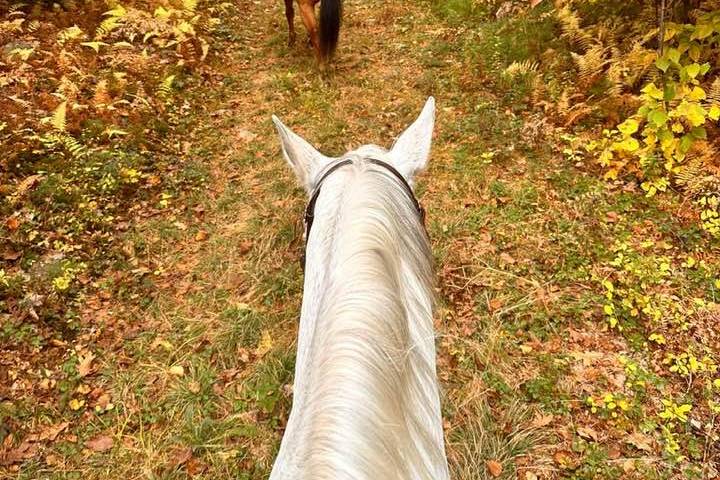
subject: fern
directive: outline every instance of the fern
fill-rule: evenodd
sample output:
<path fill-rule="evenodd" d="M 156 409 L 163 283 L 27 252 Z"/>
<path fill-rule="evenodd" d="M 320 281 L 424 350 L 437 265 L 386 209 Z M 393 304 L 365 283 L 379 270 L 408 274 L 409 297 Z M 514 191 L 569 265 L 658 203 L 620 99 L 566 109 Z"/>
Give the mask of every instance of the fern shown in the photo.
<path fill-rule="evenodd" d="M 587 86 L 591 85 L 599 77 L 603 74 L 603 69 L 608 62 L 606 59 L 606 48 L 601 45 L 594 45 L 584 54 L 571 53 L 573 59 L 578 69 L 578 75 L 581 83 Z"/>
<path fill-rule="evenodd" d="M 86 147 L 73 137 L 62 132 L 51 133 L 41 136 L 39 139 L 47 149 L 55 149 L 62 148 L 75 160 L 83 160 L 87 155 L 87 151 Z"/>
<path fill-rule="evenodd" d="M 66 129 L 66 112 L 67 102 L 63 101 L 54 111 L 50 122 L 54 129 L 63 133 Z"/>
<path fill-rule="evenodd" d="M 706 102 L 709 104 L 720 104 L 720 77 L 717 77 L 712 83 L 707 90 L 706 96 Z"/>
<path fill-rule="evenodd" d="M 83 32 L 77 25 L 73 25 L 73 26 L 62 30 L 58 33 L 58 37 L 57 39 L 58 43 L 62 45 L 71 40 L 77 39 L 85 35 Z"/>
<path fill-rule="evenodd" d="M 557 17 L 560 23 L 563 36 L 572 44 L 582 51 L 588 50 L 594 43 L 593 39 L 580 25 L 581 22 L 578 14 L 566 6 L 557 11 Z"/>
<path fill-rule="evenodd" d="M 539 63 L 528 59 L 524 61 L 520 62 L 516 61 L 512 63 L 505 69 L 504 73 L 512 77 L 538 72 Z"/>
<path fill-rule="evenodd" d="M 176 75 L 169 75 L 162 81 L 158 87 L 157 91 L 157 95 L 161 98 L 167 100 L 172 96 L 173 92 L 173 83 Z"/>
<path fill-rule="evenodd" d="M 191 14 L 194 14 L 196 10 L 198 2 L 198 0 L 182 0 L 183 8 L 184 11 Z"/>
<path fill-rule="evenodd" d="M 100 40 L 108 35 L 120 25 L 122 17 L 124 17 L 127 12 L 125 8 L 118 4 L 111 10 L 104 13 L 103 15 L 108 17 L 100 23 L 100 25 L 96 28 L 95 37 L 96 40 Z"/>
<path fill-rule="evenodd" d="M 28 33 L 33 33 L 39 29 L 40 27 L 40 22 L 37 20 L 33 20 L 28 23 L 28 25 L 26 31 Z"/>
<path fill-rule="evenodd" d="M 107 80 L 99 80 L 95 88 L 93 96 L 93 103 L 96 107 L 101 106 L 106 106 L 110 104 L 111 100 L 110 96 L 108 92 L 108 84 Z"/>

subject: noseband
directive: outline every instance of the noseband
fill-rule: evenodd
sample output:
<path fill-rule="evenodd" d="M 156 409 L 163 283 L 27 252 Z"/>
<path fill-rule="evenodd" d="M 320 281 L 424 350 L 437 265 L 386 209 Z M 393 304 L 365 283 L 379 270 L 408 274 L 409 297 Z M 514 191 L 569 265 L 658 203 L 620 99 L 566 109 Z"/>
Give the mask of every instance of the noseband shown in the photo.
<path fill-rule="evenodd" d="M 346 159 L 338 162 L 333 165 L 321 176 L 313 190 L 305 210 L 304 218 L 306 249 L 312 225 L 313 226 L 315 206 L 323 183 L 331 174 L 344 166 L 354 163 L 353 159 Z M 388 163 L 374 158 L 365 158 L 364 160 L 375 165 L 382 167 L 387 170 L 399 180 L 404 189 L 414 206 L 424 228 L 425 228 L 425 211 L 417 199 L 410 185 L 400 172 Z M 305 252 L 303 252 L 302 261 L 303 270 L 305 266 Z"/>

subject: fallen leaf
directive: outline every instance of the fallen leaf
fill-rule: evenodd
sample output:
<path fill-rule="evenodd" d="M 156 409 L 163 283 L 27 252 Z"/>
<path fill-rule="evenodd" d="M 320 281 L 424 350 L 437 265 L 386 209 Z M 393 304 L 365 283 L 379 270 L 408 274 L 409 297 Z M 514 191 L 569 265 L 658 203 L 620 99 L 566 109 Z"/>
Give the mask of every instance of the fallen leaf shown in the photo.
<path fill-rule="evenodd" d="M 269 331 L 266 330 L 262 332 L 261 338 L 255 351 L 255 355 L 259 358 L 264 356 L 272 348 L 273 342 L 272 338 Z"/>
<path fill-rule="evenodd" d="M 92 369 L 92 362 L 96 357 L 92 352 L 88 351 L 83 355 L 78 356 L 78 362 L 77 369 L 80 377 L 84 377 L 91 373 Z"/>
<path fill-rule="evenodd" d="M 639 432 L 635 432 L 628 436 L 625 442 L 630 445 L 640 450 L 648 452 L 653 452 L 652 443 L 652 437 L 646 435 Z"/>
<path fill-rule="evenodd" d="M 502 474 L 503 468 L 502 469 L 502 464 L 495 460 L 489 460 L 487 461 L 486 462 L 486 466 L 488 470 L 492 477 L 498 477 Z"/>
<path fill-rule="evenodd" d="M 496 297 L 489 301 L 489 309 L 491 313 L 496 311 L 502 308 L 504 304 L 503 300 L 499 298 Z"/>
<path fill-rule="evenodd" d="M 13 230 L 13 231 L 18 229 L 20 224 L 18 218 L 13 216 L 13 217 L 8 218 L 7 222 L 6 220 L 6 225 L 9 230 Z"/>
<path fill-rule="evenodd" d="M 0 465 L 10 465 L 21 462 L 34 456 L 38 449 L 38 445 L 28 442 L 24 442 L 16 448 L 9 451 L 4 455 L 0 455 Z"/>
<path fill-rule="evenodd" d="M 91 391 L 90 387 L 84 384 L 80 384 L 76 389 L 76 393 L 78 393 L 84 395 L 90 392 Z"/>
<path fill-rule="evenodd" d="M 544 416 L 541 412 L 537 412 L 530 424 L 530 428 L 541 428 L 546 426 L 550 424 L 554 419 L 554 415 L 550 414 Z"/>
<path fill-rule="evenodd" d="M 98 406 L 104 410 L 110 403 L 111 398 L 109 394 L 105 393 L 100 396 L 97 400 L 97 406 Z"/>
<path fill-rule="evenodd" d="M 40 434 L 39 439 L 42 440 L 54 441 L 59 434 L 63 431 L 69 426 L 69 422 L 62 422 L 62 423 L 46 427 Z"/>
<path fill-rule="evenodd" d="M 207 465 L 197 458 L 193 457 L 186 462 L 186 468 L 189 475 L 194 476 L 203 473 L 207 469 Z"/>
<path fill-rule="evenodd" d="M 2 258 L 3 260 L 12 261 L 17 260 L 22 255 L 21 252 L 12 250 L 10 249 L 5 249 L 2 254 Z"/>
<path fill-rule="evenodd" d="M 598 433 L 593 429 L 589 427 L 578 427 L 577 430 L 578 435 L 583 438 L 588 439 L 592 439 L 593 441 L 597 441 L 598 439 Z"/>
<path fill-rule="evenodd" d="M 85 446 L 89 449 L 96 452 L 105 452 L 113 447 L 113 439 L 106 435 L 101 435 L 85 442 Z"/>
<path fill-rule="evenodd" d="M 189 461 L 192 457 L 192 447 L 179 447 L 175 449 L 170 457 L 170 464 L 175 467 L 182 465 Z"/>
<path fill-rule="evenodd" d="M 503 263 L 508 264 L 514 264 L 516 261 L 512 256 L 504 252 L 500 254 L 500 259 Z"/>
<path fill-rule="evenodd" d="M 558 464 L 562 466 L 569 466 L 572 462 L 572 456 L 569 452 L 562 450 L 558 450 L 553 456 L 554 461 Z"/>

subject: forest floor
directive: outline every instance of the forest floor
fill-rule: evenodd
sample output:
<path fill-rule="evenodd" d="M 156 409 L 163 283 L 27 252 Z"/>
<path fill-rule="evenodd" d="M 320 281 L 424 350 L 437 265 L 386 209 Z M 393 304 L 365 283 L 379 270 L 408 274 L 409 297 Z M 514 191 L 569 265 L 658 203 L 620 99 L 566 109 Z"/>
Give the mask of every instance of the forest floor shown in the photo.
<path fill-rule="evenodd" d="M 555 33 L 542 23 L 508 34 L 494 16 L 473 19 L 488 26 L 470 30 L 450 12 L 420 1 L 347 0 L 338 54 L 327 77 L 321 78 L 305 41 L 288 48 L 282 1 L 239 1 L 229 37 L 216 43 L 208 61 L 213 73 L 182 95 L 191 128 L 181 136 L 170 131 L 169 143 L 179 143 L 199 181 L 193 189 L 176 194 L 166 212 L 132 222 L 122 236 L 138 286 L 128 292 L 100 291 L 86 299 L 82 316 L 93 320 L 72 343 L 74 364 L 60 353 L 36 360 L 44 352 L 72 348 L 61 340 L 27 352 L 27 367 L 13 365 L 17 377 L 25 370 L 81 369 L 70 389 L 60 392 L 28 386 L 4 401 L 5 442 L 0 478 L 135 479 L 227 478 L 262 479 L 269 474 L 291 403 L 294 350 L 302 288 L 302 213 L 306 199 L 282 157 L 270 117 L 273 113 L 327 155 L 337 155 L 367 142 L 387 146 L 416 117 L 428 95 L 437 98 L 436 130 L 429 168 L 419 180 L 418 195 L 428 212 L 428 227 L 436 260 L 440 301 L 436 323 L 448 455 L 457 479 L 496 478 L 684 478 L 717 476 L 718 447 L 698 426 L 682 424 L 696 444 L 683 460 L 667 456 L 661 421 L 648 417 L 664 410 L 652 382 L 672 383 L 662 366 L 650 364 L 630 340 L 607 326 L 602 280 L 611 274 L 618 240 L 649 237 L 686 260 L 697 243 L 690 223 L 669 206 L 647 198 L 633 185 L 604 182 L 594 166 L 574 154 L 571 140 L 508 92 L 493 88 L 500 81 L 476 62 L 482 46 L 511 42 L 542 52 L 545 39 Z M 707 320 L 706 334 L 716 341 L 717 316 Z M 506 32 L 507 38 L 487 39 L 488 32 Z M 298 39 L 305 37 L 297 18 Z"/>

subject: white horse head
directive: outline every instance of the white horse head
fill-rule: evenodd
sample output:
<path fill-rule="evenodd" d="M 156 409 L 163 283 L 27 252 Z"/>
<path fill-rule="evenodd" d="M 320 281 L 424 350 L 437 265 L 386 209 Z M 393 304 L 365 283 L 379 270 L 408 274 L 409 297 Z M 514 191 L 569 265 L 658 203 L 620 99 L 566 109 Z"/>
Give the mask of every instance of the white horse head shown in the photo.
<path fill-rule="evenodd" d="M 308 209 L 315 219 L 307 233 L 304 293 L 299 330 L 293 406 L 270 480 L 319 480 L 443 480 L 449 478 L 443 439 L 432 320 L 433 277 L 430 247 L 412 187 L 415 176 L 426 167 L 429 156 L 434 119 L 434 99 L 430 97 L 418 119 L 398 138 L 391 150 L 368 144 L 337 158 L 327 158 L 273 117 L 281 139 L 283 155 L 312 199 Z"/>

